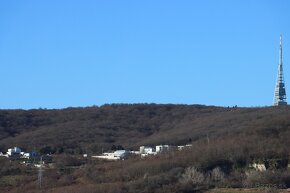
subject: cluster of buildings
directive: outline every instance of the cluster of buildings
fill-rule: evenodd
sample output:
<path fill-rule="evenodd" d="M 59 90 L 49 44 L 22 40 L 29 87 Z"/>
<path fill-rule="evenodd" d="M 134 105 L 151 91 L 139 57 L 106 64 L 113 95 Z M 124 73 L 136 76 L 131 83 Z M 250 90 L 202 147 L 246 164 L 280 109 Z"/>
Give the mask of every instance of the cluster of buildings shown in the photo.
<path fill-rule="evenodd" d="M 26 152 L 22 151 L 19 147 L 15 147 L 8 149 L 6 153 L 4 155 L 1 151 L 0 156 L 7 157 L 12 157 L 19 158 L 30 159 L 39 157 L 39 154 L 38 153 L 33 151 L 31 152 Z"/>
<path fill-rule="evenodd" d="M 187 148 L 192 146 L 192 144 L 189 144 L 185 145 L 178 146 L 168 145 L 158 145 L 154 147 L 150 146 L 141 146 L 139 147 L 139 151 L 119 150 L 117 150 L 113 152 L 107 152 L 100 155 L 94 156 L 91 157 L 93 158 L 105 159 L 110 160 L 122 160 L 127 158 L 128 156 L 133 155 L 140 155 L 141 157 L 142 158 L 151 155 L 156 155 L 159 153 L 167 151 L 180 150 Z"/>
<path fill-rule="evenodd" d="M 152 155 L 156 155 L 159 153 L 167 151 L 180 150 L 187 148 L 192 146 L 192 144 L 188 144 L 186 145 L 177 146 L 169 145 L 157 145 L 153 147 L 154 146 L 140 146 L 138 151 L 121 150 L 117 150 L 112 152 L 107 152 L 103 153 L 100 155 L 90 156 L 93 158 L 105 159 L 110 160 L 123 160 L 127 158 L 128 156 L 133 155 L 137 155 L 141 156 L 141 158 Z M 22 151 L 19 147 L 15 147 L 8 149 L 6 153 L 4 153 L 0 152 L 0 156 L 10 158 L 16 158 L 31 159 L 43 157 L 38 153 L 34 151 L 30 152 L 26 152 Z M 82 156 L 87 157 L 87 153 Z"/>

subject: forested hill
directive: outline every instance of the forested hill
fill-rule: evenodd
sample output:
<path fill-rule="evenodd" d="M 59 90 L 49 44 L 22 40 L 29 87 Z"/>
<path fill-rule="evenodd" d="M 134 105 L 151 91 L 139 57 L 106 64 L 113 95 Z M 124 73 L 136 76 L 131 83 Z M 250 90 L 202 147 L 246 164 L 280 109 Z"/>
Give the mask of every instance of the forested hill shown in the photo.
<path fill-rule="evenodd" d="M 0 150 L 5 151 L 8 147 L 18 146 L 28 150 L 37 150 L 61 153 L 65 152 L 70 153 L 96 153 L 110 149 L 113 145 L 128 148 L 136 148 L 140 145 L 171 144 L 184 144 L 190 142 L 195 142 L 204 140 L 209 141 L 219 141 L 234 140 L 263 146 L 264 145 L 273 146 L 276 151 L 290 147 L 290 107 L 240 108 L 227 108 L 197 105 L 174 105 L 170 104 L 166 105 L 152 104 L 112 104 L 99 107 L 73 108 L 69 108 L 60 110 L 0 110 Z"/>

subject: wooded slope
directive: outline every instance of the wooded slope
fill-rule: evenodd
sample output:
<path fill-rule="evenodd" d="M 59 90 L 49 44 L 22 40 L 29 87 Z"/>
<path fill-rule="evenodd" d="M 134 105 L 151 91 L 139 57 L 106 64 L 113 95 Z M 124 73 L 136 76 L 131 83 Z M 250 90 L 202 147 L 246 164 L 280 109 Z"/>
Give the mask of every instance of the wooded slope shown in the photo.
<path fill-rule="evenodd" d="M 290 147 L 290 107 L 240 108 L 228 108 L 197 105 L 174 105 L 170 104 L 166 105 L 152 104 L 112 104 L 99 107 L 73 108 L 69 108 L 60 110 L 0 110 L 0 150 L 5 151 L 8 147 L 18 146 L 28 150 L 47 150 L 59 153 L 65 152 L 70 153 L 96 153 L 110 149 L 113 145 L 136 149 L 140 145 L 175 144 L 183 144 L 203 140 L 211 141 L 231 139 L 237 141 L 247 139 L 251 143 L 279 146 L 285 148 Z"/>

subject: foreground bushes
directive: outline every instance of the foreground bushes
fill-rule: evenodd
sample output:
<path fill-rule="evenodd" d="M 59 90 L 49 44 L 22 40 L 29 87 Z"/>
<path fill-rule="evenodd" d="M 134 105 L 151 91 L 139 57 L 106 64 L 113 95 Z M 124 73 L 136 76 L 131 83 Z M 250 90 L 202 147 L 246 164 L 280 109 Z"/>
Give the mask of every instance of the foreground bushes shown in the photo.
<path fill-rule="evenodd" d="M 290 187 L 290 172 L 285 168 L 276 169 L 273 167 L 265 172 L 258 172 L 248 167 L 251 163 L 257 160 L 272 160 L 273 157 L 285 160 L 285 152 L 281 151 L 273 154 L 272 149 L 264 149 L 261 151 L 257 151 L 248 140 L 242 140 L 236 145 L 234 141 L 226 140 L 222 143 L 218 141 L 212 141 L 212 144 L 208 144 L 202 141 L 193 143 L 193 148 L 182 151 L 174 151 L 168 152 L 152 157 L 148 157 L 143 159 L 137 158 L 132 158 L 127 160 L 115 162 L 101 162 L 88 164 L 77 172 L 78 176 L 86 177 L 86 179 L 97 186 L 107 184 L 111 185 L 107 192 L 110 192 L 113 186 L 121 187 L 124 192 L 134 193 L 137 192 L 154 192 L 158 193 L 183 192 L 190 192 L 203 191 L 211 188 L 220 187 L 245 188 L 286 188 Z M 106 188 L 102 188 L 103 193 L 106 192 Z M 243 154 L 246 150 L 248 154 Z"/>

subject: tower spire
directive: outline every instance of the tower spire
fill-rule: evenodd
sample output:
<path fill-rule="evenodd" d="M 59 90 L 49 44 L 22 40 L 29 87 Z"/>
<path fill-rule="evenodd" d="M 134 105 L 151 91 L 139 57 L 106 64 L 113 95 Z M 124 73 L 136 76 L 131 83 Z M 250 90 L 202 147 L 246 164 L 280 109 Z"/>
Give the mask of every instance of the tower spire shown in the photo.
<path fill-rule="evenodd" d="M 274 106 L 287 105 L 286 98 L 286 93 L 284 79 L 283 74 L 283 70 L 282 53 L 282 34 L 280 34 L 280 43 L 279 56 L 278 73 L 275 89 Z"/>
<path fill-rule="evenodd" d="M 279 65 L 282 65 L 282 34 L 280 34 L 280 43 L 279 56 L 280 56 L 279 59 Z"/>

